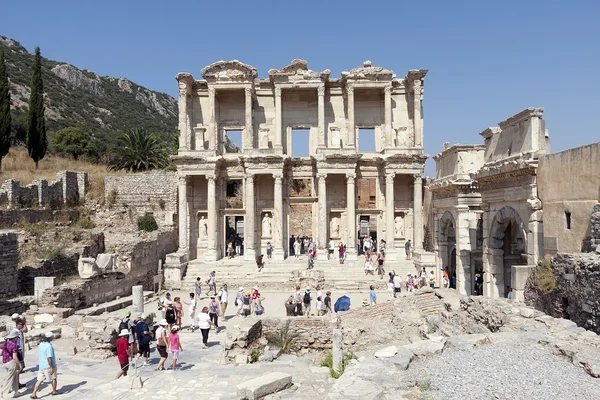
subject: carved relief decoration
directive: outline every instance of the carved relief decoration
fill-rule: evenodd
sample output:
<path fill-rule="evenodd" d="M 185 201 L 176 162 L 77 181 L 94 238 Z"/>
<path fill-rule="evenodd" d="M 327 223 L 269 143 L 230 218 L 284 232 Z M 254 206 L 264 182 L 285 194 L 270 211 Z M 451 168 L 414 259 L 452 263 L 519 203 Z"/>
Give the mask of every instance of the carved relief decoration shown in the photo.
<path fill-rule="evenodd" d="M 270 79 L 274 82 L 280 83 L 304 81 L 324 81 L 328 80 L 331 73 L 329 69 L 319 72 L 313 71 L 307 68 L 307 61 L 298 59 L 294 59 L 289 65 L 278 70 L 274 69 L 269 70 L 268 72 Z"/>
<path fill-rule="evenodd" d="M 205 67 L 201 71 L 201 76 L 209 82 L 225 81 L 236 82 L 252 82 L 257 76 L 257 69 L 251 66 L 252 65 L 245 64 L 237 60 L 233 60 L 231 61 L 219 61 Z"/>
<path fill-rule="evenodd" d="M 395 76 L 394 72 L 385 68 L 372 65 L 371 61 L 365 61 L 362 67 L 355 68 L 348 72 L 342 72 L 342 78 L 347 80 L 364 81 L 391 81 Z"/>

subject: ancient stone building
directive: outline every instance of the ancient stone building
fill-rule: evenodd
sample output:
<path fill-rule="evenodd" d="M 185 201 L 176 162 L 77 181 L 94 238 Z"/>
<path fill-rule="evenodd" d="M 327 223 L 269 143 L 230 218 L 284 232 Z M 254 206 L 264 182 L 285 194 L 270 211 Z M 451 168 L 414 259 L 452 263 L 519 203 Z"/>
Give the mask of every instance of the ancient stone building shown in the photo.
<path fill-rule="evenodd" d="M 515 291 L 515 297 L 521 297 L 528 271 L 543 254 L 542 203 L 538 196 L 536 173 L 540 157 L 550 152 L 550 144 L 541 108 L 529 108 L 480 133 L 485 142 L 483 147 L 458 145 L 447 149 L 435 157 L 438 177 L 432 183 L 437 232 L 435 236 L 437 265 L 443 267 L 456 268 L 457 288 L 466 294 L 472 289 L 474 271 L 482 264 L 484 275 L 483 295 L 491 297 L 504 297 L 510 285 Z"/>
<path fill-rule="evenodd" d="M 179 216 L 179 259 L 214 261 L 223 257 L 227 240 L 238 235 L 244 240 L 244 259 L 253 263 L 256 254 L 263 252 L 268 241 L 274 246 L 273 258 L 282 260 L 288 253 L 290 235 L 307 235 L 316 238 L 320 254 L 325 253 L 329 238 L 348 244 L 348 259 L 356 259 L 355 243 L 360 236 L 368 235 L 387 242 L 389 259 L 393 259 L 408 238 L 414 239 L 415 249 L 422 248 L 422 187 L 424 163 L 422 106 L 423 80 L 428 70 L 410 70 L 405 77 L 397 79 L 393 71 L 366 63 L 333 79 L 329 70 L 319 72 L 308 69 L 306 61 L 296 60 L 284 68 L 268 70 L 268 78 L 259 78 L 255 67 L 234 60 L 217 62 L 201 69 L 202 79 L 196 79 L 189 73 L 178 73 L 180 148 L 175 160 L 178 168 Z M 305 131 L 308 155 L 293 158 L 292 138 Z M 361 151 L 361 135 L 371 135 L 375 151 Z M 241 149 L 228 139 L 241 135 Z"/>

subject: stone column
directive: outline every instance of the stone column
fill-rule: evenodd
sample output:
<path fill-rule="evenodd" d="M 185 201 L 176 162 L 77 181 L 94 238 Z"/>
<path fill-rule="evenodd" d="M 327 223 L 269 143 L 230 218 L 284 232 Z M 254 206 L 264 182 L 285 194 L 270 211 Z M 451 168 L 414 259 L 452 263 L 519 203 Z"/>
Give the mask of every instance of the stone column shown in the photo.
<path fill-rule="evenodd" d="M 326 143 L 325 130 L 325 84 L 320 84 L 317 89 L 318 93 L 318 147 L 323 149 L 327 147 Z"/>
<path fill-rule="evenodd" d="M 413 214 L 413 245 L 415 250 L 423 249 L 423 233 L 422 235 L 423 227 L 422 204 L 422 174 L 420 173 L 414 175 L 414 191 Z"/>
<path fill-rule="evenodd" d="M 282 92 L 281 88 L 277 87 L 275 89 L 275 135 L 274 148 L 282 148 L 282 100 L 281 95 L 282 97 Z"/>
<path fill-rule="evenodd" d="M 338 373 L 340 374 L 343 361 L 343 355 L 342 346 L 343 340 L 342 333 L 340 329 L 333 329 L 332 338 L 332 368 Z"/>
<path fill-rule="evenodd" d="M 245 118 L 246 138 L 245 136 L 246 141 L 244 145 L 245 149 L 250 149 L 254 148 L 253 124 L 252 111 L 252 88 L 245 88 Z"/>
<path fill-rule="evenodd" d="M 183 82 L 179 82 L 179 125 L 180 135 L 179 146 L 179 150 L 188 150 L 187 131 L 187 91 L 186 87 L 187 85 Z"/>
<path fill-rule="evenodd" d="M 395 219 L 394 187 L 395 173 L 387 173 L 386 176 L 386 195 L 385 193 L 386 208 L 386 258 L 390 259 L 390 254 L 395 253 L 395 231 L 394 227 Z"/>
<path fill-rule="evenodd" d="M 282 188 L 283 175 L 279 173 L 280 174 L 273 174 L 275 182 L 274 183 L 274 211 L 273 242 L 274 247 L 272 256 L 274 260 L 283 260 L 285 252 L 283 246 L 283 186 Z"/>
<path fill-rule="evenodd" d="M 355 148 L 356 138 L 355 126 L 354 115 L 354 87 L 348 85 L 347 89 L 347 93 L 348 121 L 348 138 L 349 142 L 347 147 Z"/>
<path fill-rule="evenodd" d="M 248 262 L 254 263 L 256 254 L 255 243 L 255 224 L 256 220 L 254 186 L 254 176 L 249 174 L 246 178 L 246 207 L 244 237 L 244 260 Z"/>
<path fill-rule="evenodd" d="M 144 313 L 144 304 L 143 287 L 142 285 L 132 286 L 132 311 L 134 315 L 140 313 Z"/>
<path fill-rule="evenodd" d="M 218 139 L 217 141 L 218 129 L 216 121 L 216 91 L 214 87 L 208 87 L 209 100 L 208 119 L 208 132 L 207 132 L 209 140 L 209 150 L 213 151 L 218 149 L 217 148 Z"/>
<path fill-rule="evenodd" d="M 384 106 L 385 136 L 385 141 L 386 139 L 385 147 L 391 148 L 394 147 L 392 131 L 392 116 L 391 93 L 392 87 L 387 85 L 384 89 L 384 100 L 385 108 Z"/>
<path fill-rule="evenodd" d="M 209 262 L 213 262 L 217 260 L 218 256 L 216 242 L 217 244 L 217 223 L 218 215 L 216 189 L 216 176 L 207 176 L 208 185 L 207 186 L 207 207 L 208 211 L 207 232 L 207 250 L 205 256 L 205 261 Z"/>
<path fill-rule="evenodd" d="M 188 244 L 189 240 L 188 235 L 188 217 L 187 190 L 187 186 L 188 176 L 179 176 L 178 181 L 178 201 L 179 233 L 179 252 L 188 253 Z"/>
<path fill-rule="evenodd" d="M 356 173 L 346 173 L 347 183 L 347 240 L 346 247 L 347 261 L 352 262 L 357 260 L 356 241 L 356 196 L 355 183 Z"/>
<path fill-rule="evenodd" d="M 326 180 L 327 174 L 321 173 L 317 174 L 318 180 L 319 211 L 318 222 L 318 246 L 319 256 L 321 260 L 327 260 L 328 234 L 328 230 L 329 222 L 327 216 L 327 199 Z"/>
<path fill-rule="evenodd" d="M 414 128 L 414 147 L 423 147 L 422 117 L 421 114 L 421 106 L 422 88 L 420 79 L 413 82 L 414 102 L 414 112 L 413 116 Z"/>

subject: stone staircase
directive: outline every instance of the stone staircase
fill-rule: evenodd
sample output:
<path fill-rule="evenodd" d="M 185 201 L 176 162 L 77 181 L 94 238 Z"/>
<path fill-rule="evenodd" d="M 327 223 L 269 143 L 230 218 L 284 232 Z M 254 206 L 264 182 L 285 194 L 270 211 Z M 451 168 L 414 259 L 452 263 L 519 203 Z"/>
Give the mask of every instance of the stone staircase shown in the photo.
<path fill-rule="evenodd" d="M 298 259 L 293 258 L 282 261 L 274 261 L 265 259 L 265 267 L 259 272 L 255 264 L 244 263 L 243 258 L 224 259 L 214 263 L 206 263 L 196 260 L 190 261 L 181 289 L 193 290 L 195 279 L 200 276 L 203 286 L 203 291 L 207 289 L 205 282 L 211 271 L 216 271 L 217 284 L 228 283 L 231 290 L 240 286 L 248 289 L 257 284 L 263 291 L 272 290 L 293 290 L 296 285 L 301 285 L 314 287 L 319 283 L 326 289 L 330 289 L 338 292 L 367 292 L 372 284 L 377 291 L 387 290 L 387 273 L 394 269 L 400 276 L 405 284 L 407 274 L 416 272 L 411 260 L 403 260 L 391 262 L 384 266 L 386 274 L 382 277 L 375 275 L 365 275 L 363 270 L 364 260 L 362 256 L 354 263 L 339 264 L 339 260 L 316 260 L 314 270 L 306 270 L 307 262 L 306 257 Z"/>
<path fill-rule="evenodd" d="M 440 312 L 445 311 L 444 303 L 442 299 L 438 298 L 433 290 L 429 291 L 425 290 L 415 290 L 415 300 L 418 310 L 424 315 L 438 316 Z"/>

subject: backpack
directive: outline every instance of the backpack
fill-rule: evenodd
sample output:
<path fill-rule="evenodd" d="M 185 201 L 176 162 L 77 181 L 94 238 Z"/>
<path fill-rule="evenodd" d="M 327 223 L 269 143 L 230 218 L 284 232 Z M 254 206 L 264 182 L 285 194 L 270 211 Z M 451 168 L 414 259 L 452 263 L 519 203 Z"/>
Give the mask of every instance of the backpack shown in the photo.
<path fill-rule="evenodd" d="M 305 292 L 303 299 L 304 304 L 310 304 L 311 302 L 311 297 L 309 292 Z"/>
<path fill-rule="evenodd" d="M 130 330 L 129 323 L 129 318 L 128 318 L 121 320 L 121 322 L 119 324 L 118 331 L 119 333 L 124 329 Z"/>
<path fill-rule="evenodd" d="M 165 317 L 168 321 L 171 320 L 173 321 L 176 320 L 175 314 L 175 310 L 172 308 L 170 308 L 166 310 Z"/>

